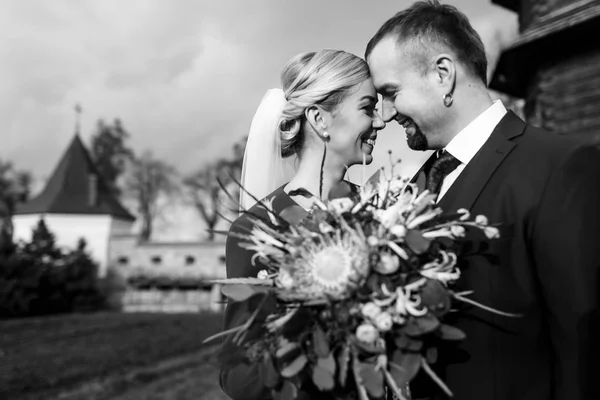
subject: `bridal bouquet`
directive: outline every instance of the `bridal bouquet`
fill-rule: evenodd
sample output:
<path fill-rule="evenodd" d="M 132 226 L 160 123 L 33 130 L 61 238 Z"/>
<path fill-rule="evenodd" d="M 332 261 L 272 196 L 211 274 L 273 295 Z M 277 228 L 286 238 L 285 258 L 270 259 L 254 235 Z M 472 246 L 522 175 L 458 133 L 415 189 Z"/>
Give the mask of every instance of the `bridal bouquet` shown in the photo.
<path fill-rule="evenodd" d="M 407 385 L 421 369 L 449 394 L 449 390 L 429 366 L 435 362 L 440 341 L 465 339 L 464 333 L 443 321 L 453 301 L 466 302 L 500 314 L 468 298 L 469 292 L 456 292 L 451 288 L 462 272 L 458 267 L 460 242 L 468 228 L 480 231 L 489 239 L 497 238 L 500 232 L 481 215 L 471 218 L 468 211 L 463 209 L 454 214 L 445 214 L 435 205 L 434 197 L 426 191 L 419 193 L 417 187 L 404 178 L 386 175 L 380 170 L 360 190 L 358 195 L 333 199 L 325 202 L 316 200 L 309 216 L 301 219 L 294 205 L 276 216 L 268 203 L 261 205 L 267 209 L 270 221 L 254 220 L 253 230 L 244 236 L 246 248 L 253 250 L 265 269 L 257 271 L 257 278 L 237 278 L 214 281 L 224 285 L 223 292 L 232 302 L 251 300 L 259 304 L 246 323 L 215 336 L 228 335 L 222 352 L 238 352 L 239 359 L 258 364 L 263 385 L 273 390 L 274 399 L 293 399 L 301 386 L 309 379 L 320 391 L 328 391 L 337 396 L 353 393 L 360 399 L 380 398 L 390 391 L 399 399 L 405 399 Z"/>

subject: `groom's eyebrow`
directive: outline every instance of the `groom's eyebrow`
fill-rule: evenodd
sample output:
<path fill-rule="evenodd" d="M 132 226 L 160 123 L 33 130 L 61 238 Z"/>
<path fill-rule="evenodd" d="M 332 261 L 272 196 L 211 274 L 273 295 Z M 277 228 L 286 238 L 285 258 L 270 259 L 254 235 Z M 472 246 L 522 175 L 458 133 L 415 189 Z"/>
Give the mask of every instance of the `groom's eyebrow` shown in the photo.
<path fill-rule="evenodd" d="M 382 94 L 390 94 L 395 92 L 396 90 L 397 92 L 398 87 L 397 85 L 389 84 L 385 84 L 378 89 L 378 92 Z"/>

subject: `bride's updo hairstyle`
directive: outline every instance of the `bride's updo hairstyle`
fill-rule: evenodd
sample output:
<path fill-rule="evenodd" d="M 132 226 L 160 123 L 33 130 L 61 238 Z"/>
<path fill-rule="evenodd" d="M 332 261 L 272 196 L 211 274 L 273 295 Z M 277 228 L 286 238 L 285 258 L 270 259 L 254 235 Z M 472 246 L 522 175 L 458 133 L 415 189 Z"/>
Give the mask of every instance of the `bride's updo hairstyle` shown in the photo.
<path fill-rule="evenodd" d="M 305 124 L 305 110 L 311 106 L 318 105 L 328 112 L 332 112 L 345 98 L 353 87 L 363 82 L 370 77 L 368 66 L 364 60 L 352 54 L 338 50 L 323 50 L 318 52 L 302 53 L 292 58 L 284 67 L 281 76 L 282 87 L 287 103 L 284 108 L 279 126 L 281 141 L 281 154 L 284 158 L 300 154 L 305 140 L 304 128 Z"/>

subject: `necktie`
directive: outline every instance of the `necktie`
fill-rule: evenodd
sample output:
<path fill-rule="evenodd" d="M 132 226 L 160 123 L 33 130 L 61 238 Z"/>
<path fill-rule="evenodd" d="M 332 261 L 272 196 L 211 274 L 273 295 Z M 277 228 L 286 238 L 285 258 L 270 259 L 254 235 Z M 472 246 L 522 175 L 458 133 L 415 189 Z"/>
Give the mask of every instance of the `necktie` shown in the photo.
<path fill-rule="evenodd" d="M 444 151 L 432 164 L 426 174 L 426 184 L 425 189 L 429 190 L 432 193 L 439 194 L 444 178 L 459 166 L 461 162 L 448 152 Z"/>

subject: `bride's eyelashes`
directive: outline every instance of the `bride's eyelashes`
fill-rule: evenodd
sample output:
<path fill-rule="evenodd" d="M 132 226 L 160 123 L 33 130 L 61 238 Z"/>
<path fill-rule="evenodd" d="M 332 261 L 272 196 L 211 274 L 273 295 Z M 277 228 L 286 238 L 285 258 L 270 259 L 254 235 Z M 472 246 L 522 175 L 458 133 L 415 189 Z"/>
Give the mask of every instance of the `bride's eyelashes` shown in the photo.
<path fill-rule="evenodd" d="M 370 115 L 370 116 L 377 112 L 377 108 L 376 103 L 369 103 L 359 108 L 362 110 L 368 115 Z"/>

